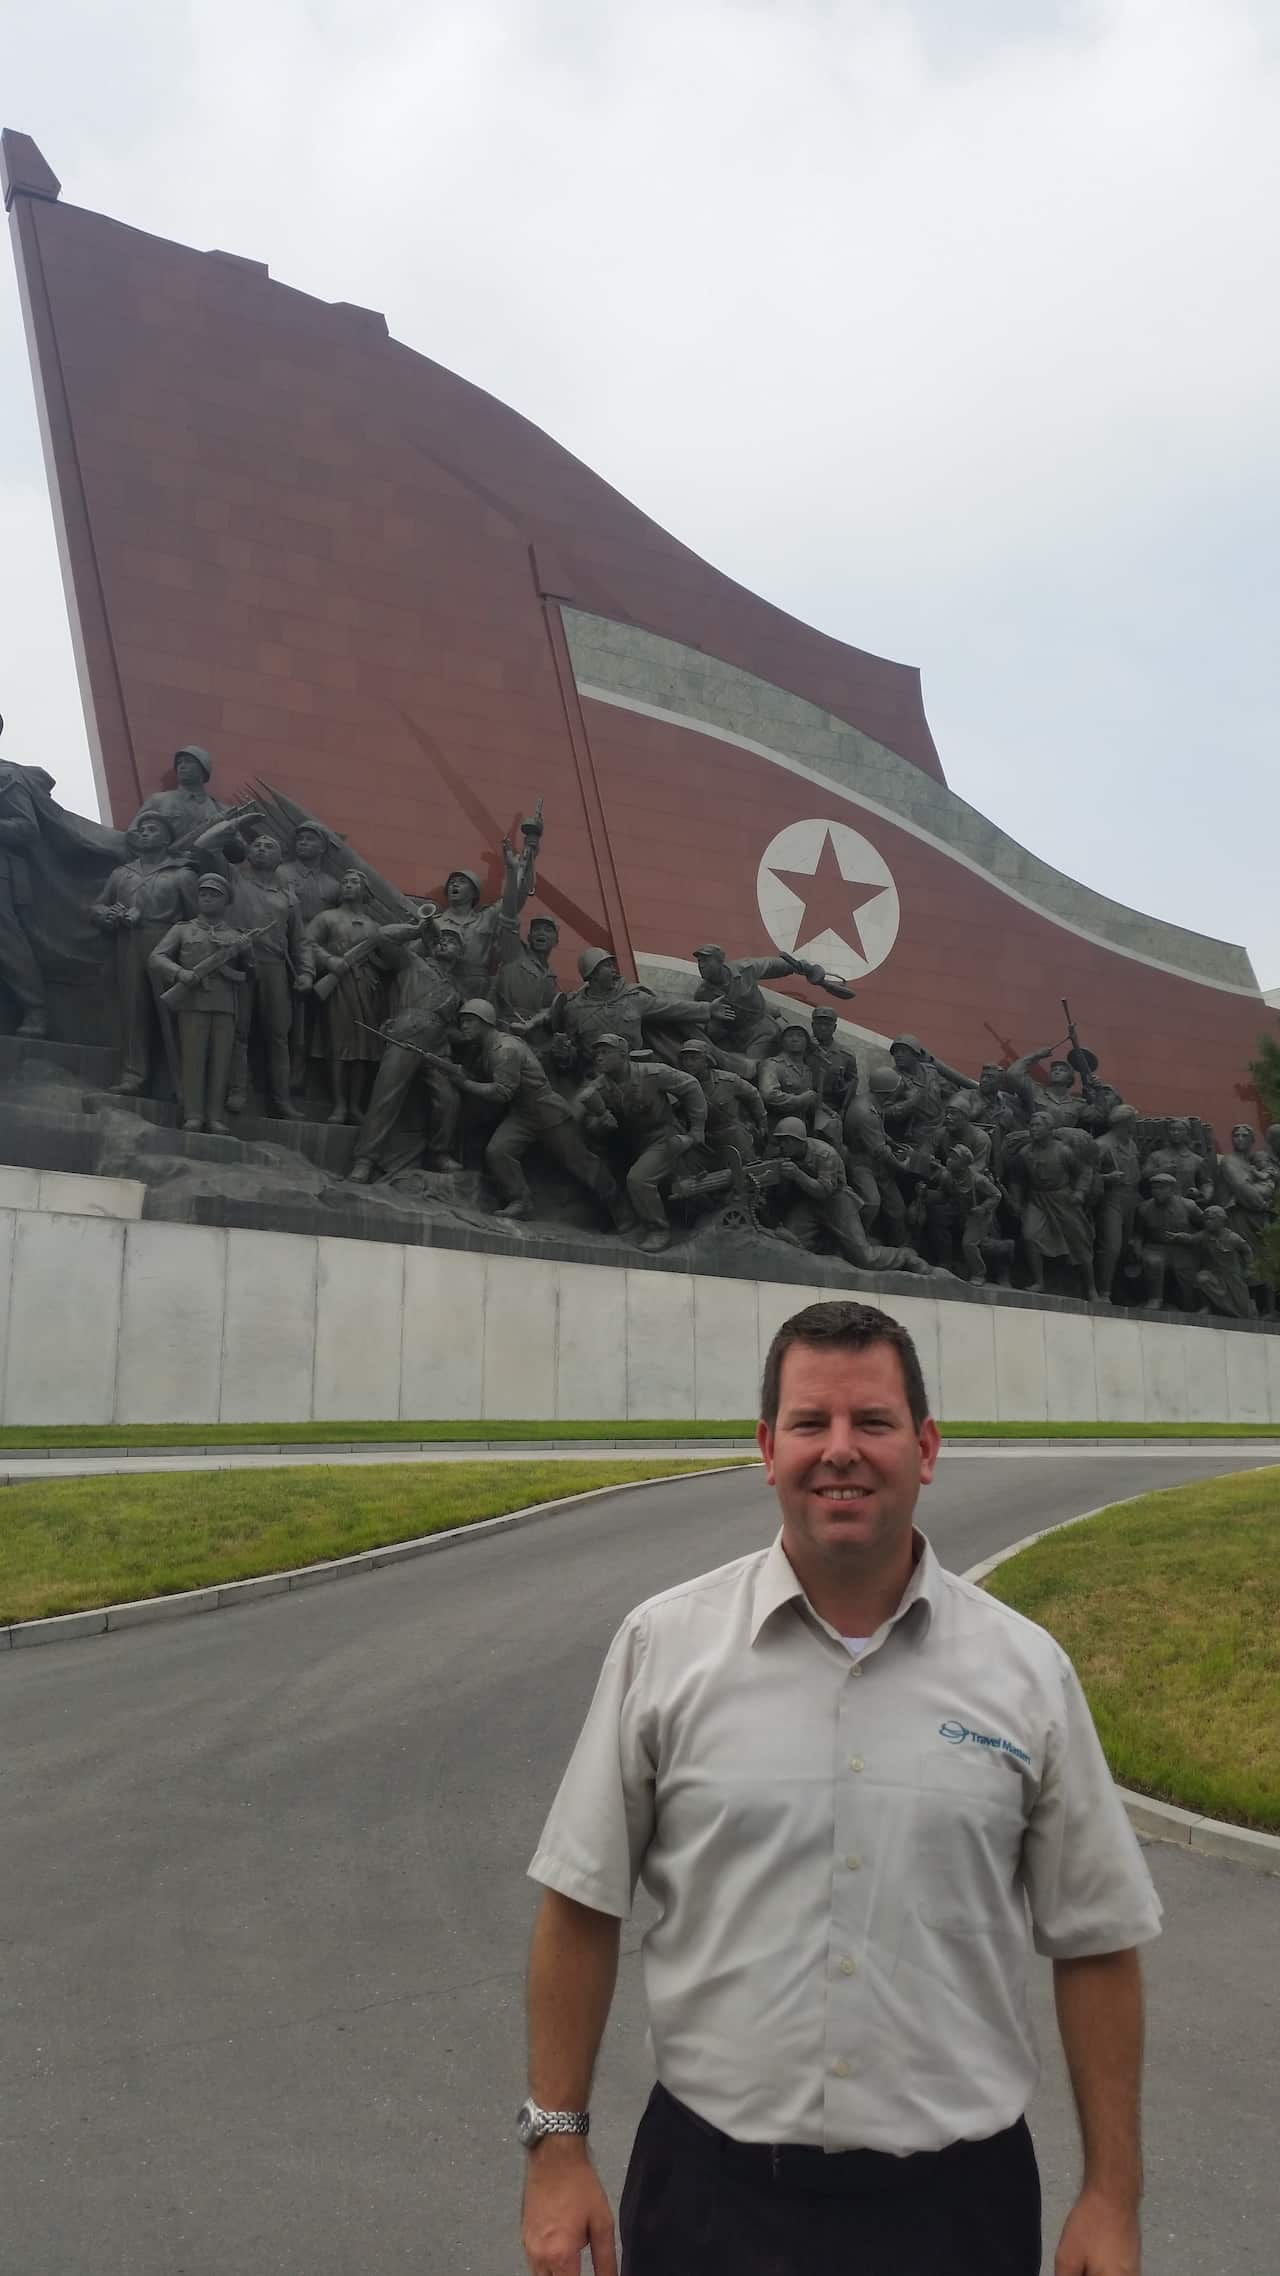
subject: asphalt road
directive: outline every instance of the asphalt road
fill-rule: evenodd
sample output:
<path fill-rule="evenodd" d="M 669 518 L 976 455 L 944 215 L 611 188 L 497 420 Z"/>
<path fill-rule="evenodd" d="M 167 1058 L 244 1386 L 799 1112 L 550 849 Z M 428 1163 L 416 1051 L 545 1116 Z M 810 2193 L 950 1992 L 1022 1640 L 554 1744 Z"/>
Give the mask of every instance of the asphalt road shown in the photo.
<path fill-rule="evenodd" d="M 524 2090 L 521 2009 L 525 1942 L 536 1896 L 523 1871 L 614 1624 L 635 1600 L 767 1540 L 773 1505 L 757 1471 L 655 1487 L 339 1586 L 265 1600 L 230 1613 L 0 1658 L 0 1951 L 0 2272 L 8 2276 L 520 2276 L 515 2206 L 522 2168 L 510 2122 Z M 1275 2276 L 1280 2212 L 1275 2147 L 1280 1880 L 1156 1845 L 1147 1852 L 1167 1907 L 1166 1933 L 1150 1958 L 1147 2276 Z M 948 1455 L 921 1512 L 943 1560 L 959 1570 L 1027 1531 L 1125 1494 L 1250 1465 L 1241 1457 L 1054 1452 Z M 595 2098 L 594 2132 L 605 2177 L 616 2191 L 647 2081 L 633 1927 Z M 1045 2178 L 1050 2248 L 1074 2181 L 1075 2144 L 1043 1967 L 1036 1980 L 1047 2074 L 1032 2114 Z"/>

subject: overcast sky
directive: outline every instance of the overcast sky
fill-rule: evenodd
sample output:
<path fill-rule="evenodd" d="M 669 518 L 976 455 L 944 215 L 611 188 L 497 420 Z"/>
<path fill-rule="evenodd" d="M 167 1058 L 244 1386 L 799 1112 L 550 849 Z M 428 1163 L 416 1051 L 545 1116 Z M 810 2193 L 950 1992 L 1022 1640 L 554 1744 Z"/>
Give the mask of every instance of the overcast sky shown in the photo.
<path fill-rule="evenodd" d="M 926 706 L 950 785 L 1032 849 L 1097 888 L 1159 915 L 1248 945 L 1263 986 L 1280 982 L 1277 533 L 1280 498 L 1280 9 L 1270 0 L 188 0 L 63 0 L 7 22 L 3 122 L 33 134 L 72 200 L 161 235 L 266 259 L 279 280 L 385 310 L 393 334 L 513 403 L 716 565 L 830 633 L 922 669 Z M 49 766 L 68 805 L 95 808 L 12 272 L 0 291 L 0 587 L 6 756 Z"/>

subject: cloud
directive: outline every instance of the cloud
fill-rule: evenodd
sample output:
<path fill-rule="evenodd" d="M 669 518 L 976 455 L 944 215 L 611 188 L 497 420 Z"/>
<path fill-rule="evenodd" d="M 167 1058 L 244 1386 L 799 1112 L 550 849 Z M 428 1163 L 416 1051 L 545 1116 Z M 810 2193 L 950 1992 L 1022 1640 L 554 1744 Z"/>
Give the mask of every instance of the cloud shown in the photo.
<path fill-rule="evenodd" d="M 842 638 L 921 664 L 929 712 L 952 785 L 1061 866 L 1143 907 L 1251 943 L 1264 978 L 1280 975 L 1280 922 L 1272 882 L 1280 803 L 1271 748 L 1278 673 L 1263 592 L 1273 580 L 1280 324 L 1274 296 L 1280 148 L 1274 129 L 1280 46 L 1271 9 L 1241 0 L 1106 0 L 1028 8 L 1023 0 L 654 0 L 602 7 L 569 0 L 467 0 L 467 5 L 224 0 L 221 6 L 103 18 L 88 4 L 18 33 L 8 88 L 12 120 L 34 132 L 73 197 L 156 232 L 265 258 L 291 284 L 384 308 L 394 334 L 513 402 L 719 566 Z M 61 646 L 52 576 L 10 577 L 2 603 L 43 665 Z M 38 514 L 29 407 L 18 411 L 18 513 L 28 546 Z M 3 345 L 4 404 L 21 405 L 27 382 L 10 337 Z M 36 695 L 66 736 L 65 664 L 60 694 Z M 98 100 L 112 62 L 120 105 Z"/>

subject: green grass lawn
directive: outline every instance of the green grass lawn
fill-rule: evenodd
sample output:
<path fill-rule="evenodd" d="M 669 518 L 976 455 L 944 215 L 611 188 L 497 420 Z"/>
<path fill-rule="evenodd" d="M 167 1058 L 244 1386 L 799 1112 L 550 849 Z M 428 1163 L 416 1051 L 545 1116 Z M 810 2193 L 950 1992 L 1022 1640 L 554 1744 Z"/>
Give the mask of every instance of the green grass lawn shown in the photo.
<path fill-rule="evenodd" d="M 1112 1771 L 1121 1784 L 1197 1812 L 1280 1833 L 1280 1467 L 1144 1495 L 1046 1538 L 994 1572 L 985 1584 L 991 1593 L 1046 1627 L 1065 1647 L 1080 1674 Z"/>
<path fill-rule="evenodd" d="M 0 1492 L 0 1624 L 190 1589 L 323 1561 L 600 1487 L 683 1474 L 689 1466 L 679 1460 L 425 1463 L 122 1476 L 16 1485 Z"/>
<path fill-rule="evenodd" d="M 669 1419 L 392 1421 L 345 1420 L 301 1423 L 72 1425 L 11 1425 L 0 1428 L 0 1450 L 209 1446 L 373 1443 L 441 1443 L 636 1440 L 644 1441 L 753 1439 L 756 1419 Z M 942 1425 L 944 1437 L 952 1439 L 1280 1439 L 1280 1424 L 948 1421 Z"/>

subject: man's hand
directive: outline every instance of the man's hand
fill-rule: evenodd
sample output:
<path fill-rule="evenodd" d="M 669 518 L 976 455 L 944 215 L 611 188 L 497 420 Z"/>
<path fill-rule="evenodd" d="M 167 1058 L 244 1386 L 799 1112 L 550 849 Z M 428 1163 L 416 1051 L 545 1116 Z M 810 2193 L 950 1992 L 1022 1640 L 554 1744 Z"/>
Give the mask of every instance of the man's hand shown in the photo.
<path fill-rule="evenodd" d="M 293 983 L 293 993 L 298 994 L 307 994 L 313 989 L 314 983 L 313 977 L 304 973 L 300 973 L 295 976 Z"/>
<path fill-rule="evenodd" d="M 1054 2263 L 1054 2276 L 1140 2276 L 1141 2251 L 1138 2219 L 1136 2210 L 1084 2189 L 1066 2221 Z"/>
<path fill-rule="evenodd" d="M 531 2276 L 579 2276 L 581 2252 L 589 2248 L 594 2276 L 618 2276 L 612 2211 L 581 2138 L 551 2136 L 529 2153 L 523 2212 L 522 2239 Z"/>

